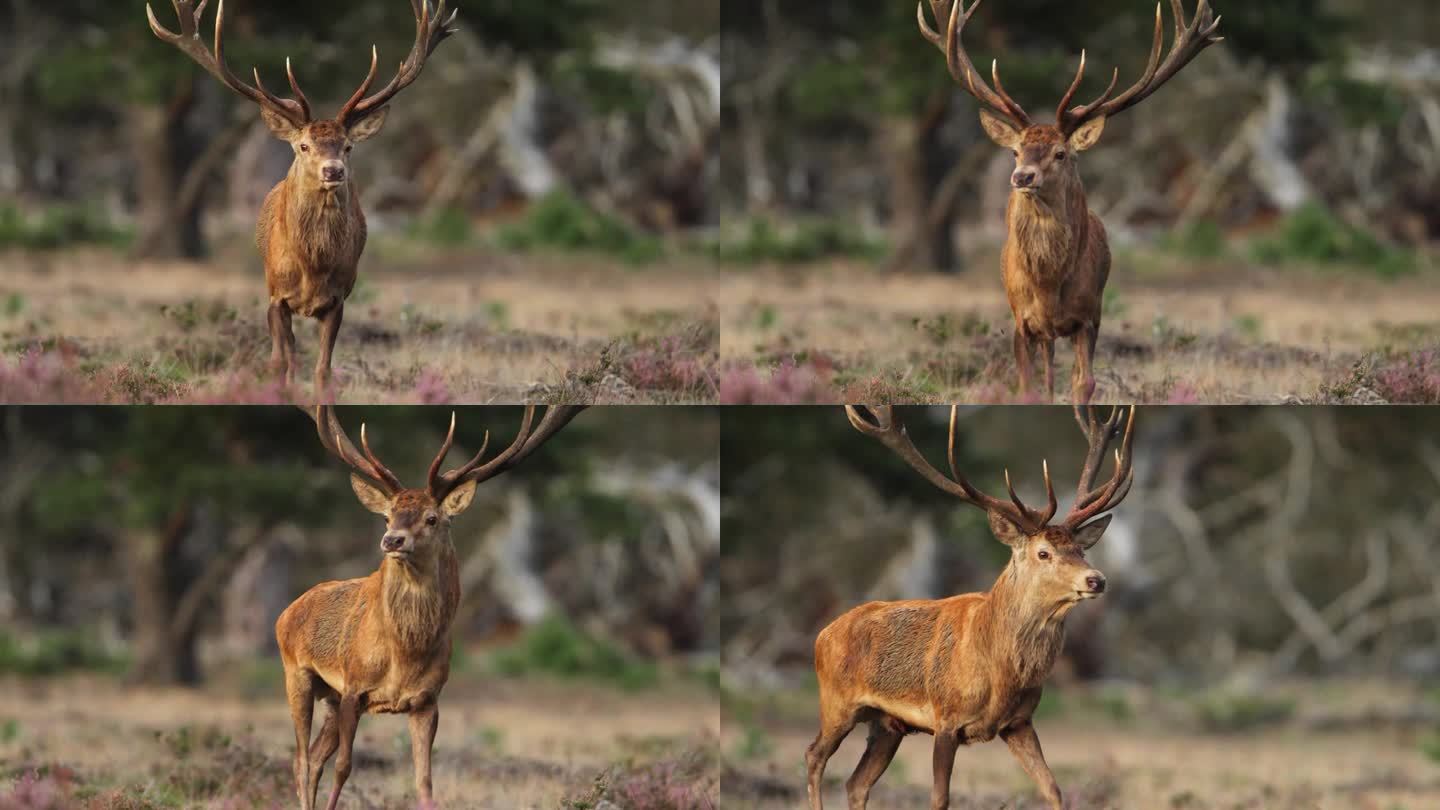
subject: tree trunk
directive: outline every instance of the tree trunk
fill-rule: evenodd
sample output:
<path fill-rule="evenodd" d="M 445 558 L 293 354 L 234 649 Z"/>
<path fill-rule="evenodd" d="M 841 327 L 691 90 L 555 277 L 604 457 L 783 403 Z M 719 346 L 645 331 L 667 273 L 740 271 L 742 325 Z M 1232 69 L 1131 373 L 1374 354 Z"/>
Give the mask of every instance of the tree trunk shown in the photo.
<path fill-rule="evenodd" d="M 125 118 L 136 169 L 137 220 L 138 232 L 134 252 L 137 257 L 154 259 L 197 258 L 204 254 L 204 244 L 200 228 L 200 221 L 204 195 L 195 195 L 193 200 L 182 200 L 181 187 L 190 168 L 198 154 L 197 137 L 186 135 L 186 119 L 196 103 L 193 88 L 187 87 L 166 105 L 132 104 L 125 109 Z"/>
<path fill-rule="evenodd" d="M 128 538 L 121 546 L 132 598 L 133 622 L 133 660 L 129 676 L 130 682 L 154 685 L 193 685 L 199 683 L 200 675 L 196 653 L 194 624 L 187 628 L 177 627 L 174 620 L 176 609 L 188 582 L 195 575 L 180 553 L 180 545 L 193 526 L 192 510 L 187 505 L 178 510 L 159 532 L 142 532 Z"/>
<path fill-rule="evenodd" d="M 959 259 L 954 242 L 954 205 L 937 212 L 932 206 L 948 168 L 940 140 L 940 132 L 949 106 L 947 94 L 933 97 L 919 116 L 905 118 L 891 118 L 883 124 L 882 138 L 890 155 L 889 172 L 890 200 L 894 253 L 888 266 L 897 269 L 915 268 L 947 272 L 959 272 Z"/>

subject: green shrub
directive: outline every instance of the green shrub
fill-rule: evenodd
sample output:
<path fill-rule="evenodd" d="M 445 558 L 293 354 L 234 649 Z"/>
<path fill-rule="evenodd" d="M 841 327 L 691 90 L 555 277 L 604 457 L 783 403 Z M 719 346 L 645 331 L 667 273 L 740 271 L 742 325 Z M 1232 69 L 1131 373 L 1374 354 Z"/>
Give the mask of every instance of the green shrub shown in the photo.
<path fill-rule="evenodd" d="M 1218 223 L 1212 220 L 1198 220 L 1184 227 L 1175 229 L 1162 240 L 1162 244 L 1166 249 L 1184 256 L 1197 259 L 1214 259 L 1222 257 L 1225 252 L 1225 241 L 1223 232 Z"/>
<path fill-rule="evenodd" d="M 641 232 L 615 217 L 594 209 L 568 191 L 557 191 L 547 195 L 531 206 L 523 220 L 500 227 L 495 238 L 503 249 L 525 252 L 546 249 L 568 252 L 591 252 L 607 254 L 633 264 L 650 263 L 663 257 L 664 247 L 658 238 Z"/>
<path fill-rule="evenodd" d="M 1282 723 L 1290 719 L 1295 712 L 1295 702 L 1289 699 L 1269 698 L 1258 695 L 1216 694 L 1196 699 L 1194 706 L 1196 717 L 1202 727 L 1207 731 L 1218 733 L 1234 733 Z"/>
<path fill-rule="evenodd" d="M 1418 269 L 1417 259 L 1413 252 L 1387 244 L 1374 234 L 1341 220 L 1321 205 L 1309 203 L 1282 219 L 1275 235 L 1255 240 L 1250 247 L 1253 258 L 1261 263 L 1277 265 L 1295 261 L 1326 265 L 1360 265 L 1383 277 L 1395 277 L 1412 273 Z"/>
<path fill-rule="evenodd" d="M 471 243 L 473 236 L 472 224 L 464 211 L 457 208 L 447 207 L 428 217 L 417 219 L 410 228 L 411 234 L 414 238 L 439 245 L 453 247 Z"/>
<path fill-rule="evenodd" d="M 858 227 L 832 220 L 807 220 L 781 228 L 768 219 L 755 218 L 732 235 L 722 237 L 705 245 L 705 250 L 719 261 L 731 264 L 755 264 L 767 262 L 802 263 L 834 258 L 855 258 L 873 261 L 883 257 L 888 249 L 884 242 L 867 236 Z"/>
<path fill-rule="evenodd" d="M 50 676 L 72 671 L 91 671 L 118 674 L 128 667 L 125 658 L 106 649 L 90 633 L 68 630 L 44 631 L 26 639 L 19 639 L 0 631 L 0 673 L 30 676 Z"/>
<path fill-rule="evenodd" d="M 84 244 L 93 244 L 123 247 L 129 244 L 133 235 L 129 230 L 113 224 L 103 211 L 93 205 L 68 203 L 46 207 L 34 213 L 28 213 L 13 205 L 0 206 L 0 247 L 15 247 L 36 250 L 49 250 Z"/>
<path fill-rule="evenodd" d="M 625 689 L 641 689 L 654 685 L 659 678 L 655 665 L 639 659 L 612 643 L 587 634 L 562 617 L 552 616 L 531 628 L 512 646 L 493 655 L 492 664 L 500 674 L 512 676 L 542 674 L 575 679 L 594 679 L 613 683 Z"/>

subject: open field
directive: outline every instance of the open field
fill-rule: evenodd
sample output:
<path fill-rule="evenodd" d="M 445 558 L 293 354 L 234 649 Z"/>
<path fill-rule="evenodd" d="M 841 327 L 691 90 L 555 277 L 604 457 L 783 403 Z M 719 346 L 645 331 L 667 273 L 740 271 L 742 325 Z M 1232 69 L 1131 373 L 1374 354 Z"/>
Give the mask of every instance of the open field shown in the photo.
<path fill-rule="evenodd" d="M 718 335 L 703 262 L 631 266 L 603 259 L 468 251 L 447 252 L 379 239 L 362 261 L 359 284 L 347 304 L 334 364 L 341 402 L 510 402 L 685 403 L 714 400 Z M 295 329 L 300 359 L 296 392 L 281 391 L 265 371 L 270 352 L 263 273 L 253 248 L 236 246 L 210 263 L 134 263 L 105 250 L 0 254 L 6 285 L 0 300 L 0 364 L 27 367 L 12 376 L 10 391 L 7 400 L 174 401 L 279 401 L 309 391 L 318 339 L 316 322 L 297 317 Z"/>
<path fill-rule="evenodd" d="M 639 797 L 635 806 L 700 809 L 718 807 L 719 780 L 716 744 L 720 723 L 715 694 L 690 681 L 640 693 L 575 682 L 496 680 L 461 674 L 453 677 L 442 696 L 440 729 L 434 751 L 434 785 L 438 806 L 455 810 L 553 810 L 567 802 L 599 801 L 603 781 L 605 798 Z M 107 680 L 75 677 L 55 680 L 8 680 L 0 691 L 0 807 L 14 788 L 11 781 L 34 769 L 73 791 L 65 807 L 117 809 L 294 807 L 289 759 L 293 751 L 293 729 L 278 679 L 273 694 L 213 687 L 202 691 L 124 689 Z M 343 808 L 414 808 L 414 794 L 408 730 L 403 716 L 369 716 L 360 720 L 353 771 L 340 801 Z M 678 797 L 675 804 L 644 804 L 651 795 Z M 322 802 L 332 785 L 328 770 L 322 783 Z"/>
<path fill-rule="evenodd" d="M 1392 282 L 1356 272 L 1251 267 L 1147 255 L 1118 257 L 1107 289 L 1106 312 L 1096 356 L 1097 401 L 1234 403 L 1428 401 L 1440 367 L 1431 368 L 1440 333 L 1434 314 L 1440 307 L 1440 287 L 1424 273 Z M 975 257 L 964 275 L 881 274 L 870 265 L 841 263 L 723 273 L 717 297 L 721 318 L 724 401 L 760 401 L 777 396 L 798 401 L 1013 401 L 1017 394 L 1011 343 L 1012 320 L 999 277 L 998 257 Z M 1073 354 L 1068 340 L 1056 346 L 1056 400 L 1068 401 Z M 753 368 L 750 381 L 736 380 L 737 371 Z"/>
<path fill-rule="evenodd" d="M 1270 689 L 1262 700 L 1165 696 L 1130 690 L 1052 687 L 1036 723 L 1048 759 L 1070 807 L 1090 809 L 1173 808 L 1180 810 L 1412 810 L 1440 806 L 1440 751 L 1433 752 L 1434 706 L 1407 687 L 1346 683 Z M 814 695 L 787 694 L 749 704 L 740 723 L 727 709 L 722 743 L 726 759 L 724 789 L 726 810 L 792 808 L 804 804 L 804 750 L 815 734 Z M 1044 807 L 1032 784 L 1001 741 L 961 748 L 951 784 L 952 808 L 959 810 L 1039 810 Z M 931 737 L 909 736 L 871 796 L 871 810 L 898 810 L 927 806 L 931 779 Z M 843 784 L 865 748 L 865 728 L 854 730 L 826 768 L 826 808 L 845 807 Z"/>

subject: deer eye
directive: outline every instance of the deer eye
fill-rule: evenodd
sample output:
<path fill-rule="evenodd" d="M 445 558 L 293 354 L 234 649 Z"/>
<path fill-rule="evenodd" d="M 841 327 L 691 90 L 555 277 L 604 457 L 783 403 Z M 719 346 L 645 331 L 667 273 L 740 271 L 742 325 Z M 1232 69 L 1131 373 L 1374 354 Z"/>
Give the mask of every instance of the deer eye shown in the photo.
<path fill-rule="evenodd" d="M 348 154 L 352 151 L 353 147 L 352 145 L 348 144 L 344 147 L 344 152 Z"/>
<path fill-rule="evenodd" d="M 1062 151 L 1055 153 L 1055 160 L 1062 161 L 1066 159 L 1066 153 Z"/>
<path fill-rule="evenodd" d="M 308 144 L 301 143 L 300 146 L 300 150 L 303 152 L 308 152 L 310 148 Z"/>
<path fill-rule="evenodd" d="M 1049 551 L 1045 550 L 1040 550 L 1037 555 L 1040 560 L 1049 560 L 1051 555 Z"/>
<path fill-rule="evenodd" d="M 437 521 L 437 517 L 433 514 L 426 517 L 426 524 L 431 526 L 435 525 Z"/>

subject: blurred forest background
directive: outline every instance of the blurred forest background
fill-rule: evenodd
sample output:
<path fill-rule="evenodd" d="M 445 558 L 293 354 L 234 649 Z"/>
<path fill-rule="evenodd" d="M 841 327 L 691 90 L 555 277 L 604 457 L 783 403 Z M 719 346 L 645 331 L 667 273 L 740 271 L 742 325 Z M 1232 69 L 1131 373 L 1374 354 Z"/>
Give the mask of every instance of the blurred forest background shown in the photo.
<path fill-rule="evenodd" d="M 1104 221 L 1117 256 L 1104 303 L 1101 394 L 1126 401 L 1256 402 L 1291 396 L 1309 401 L 1434 401 L 1440 398 L 1436 334 L 1421 310 L 1402 303 L 1432 288 L 1440 209 L 1440 9 L 1426 0 L 1211 0 L 1224 37 L 1142 105 L 1116 117 L 1079 164 L 1091 207 Z M 997 280 L 1012 157 L 982 134 L 975 101 L 948 75 L 943 54 L 920 36 L 914 2 L 832 2 L 816 9 L 773 0 L 725 0 L 721 62 L 725 88 L 720 145 L 725 171 L 715 192 L 725 226 L 718 255 L 726 272 L 722 327 L 726 363 L 786 375 L 769 389 L 737 379 L 726 401 L 1004 401 L 984 384 L 1014 371 L 1007 357 L 1010 316 Z M 1148 0 L 985 0 L 964 32 L 971 59 L 986 69 L 997 57 L 1006 89 L 1040 121 L 1049 121 L 1086 48 L 1090 67 L 1078 96 L 1097 97 L 1117 66 L 1122 90 L 1143 73 L 1157 4 Z M 1340 382 L 1362 355 L 1425 352 L 1412 358 L 1425 382 L 1369 380 L 1348 387 Z M 1167 43 L 1173 39 L 1171 3 L 1163 2 Z M 1344 325 L 1334 322 L 1337 305 L 1356 312 Z M 1252 374 L 1258 367 L 1275 372 L 1262 384 Z M 795 383 L 792 364 L 815 381 Z M 1192 17 L 1198 0 L 1183 0 Z"/>
<path fill-rule="evenodd" d="M 438 366 L 465 401 L 565 398 L 582 386 L 587 402 L 713 400 L 708 371 L 718 337 L 696 288 L 709 231 L 719 219 L 709 191 L 719 168 L 715 153 L 720 103 L 719 0 L 678 5 L 650 0 L 468 3 L 451 2 L 460 32 L 438 47 L 419 80 L 396 99 L 382 134 L 356 148 L 352 164 L 371 234 L 346 322 L 371 322 L 341 334 L 341 372 L 359 402 L 410 401 L 420 365 Z M 92 390 L 67 391 L 44 370 L 18 376 L 12 401 L 273 400 L 227 387 L 225 373 L 260 366 L 265 339 L 261 267 L 252 236 L 263 197 L 286 173 L 293 151 L 264 127 L 255 104 L 233 93 L 149 30 L 143 2 L 82 1 L 65 5 L 16 0 L 0 7 L 0 264 L 18 280 L 0 296 L 0 344 L 10 358 L 43 351 L 96 379 Z M 226 61 L 242 77 L 255 65 L 267 86 L 284 88 L 287 55 L 319 116 L 332 116 L 365 76 L 372 42 L 378 47 L 382 84 L 414 42 L 415 21 L 406 1 L 232 0 L 227 4 Z M 187 352 L 174 348 L 199 326 L 200 338 L 226 331 L 215 346 Z M 150 3 L 162 27 L 179 30 L 171 1 Z M 458 352 L 460 346 L 483 349 L 489 362 L 472 368 Z M 359 336 L 369 364 L 358 368 L 344 345 Z M 218 4 L 210 2 L 199 30 L 208 47 Z M 680 364 L 682 381 L 650 371 Z M 301 351 L 311 352 L 308 323 L 300 332 Z"/>
<path fill-rule="evenodd" d="M 1434 805 L 1440 792 L 1440 586 L 1431 564 L 1440 534 L 1440 445 L 1428 439 L 1440 426 L 1434 409 L 1141 407 L 1136 426 L 1134 487 L 1101 542 L 1086 556 L 1111 582 L 1105 597 L 1070 614 L 1066 652 L 1051 679 L 1036 723 L 1065 793 L 1086 807 L 1420 808 Z M 988 588 L 1010 555 L 988 530 L 983 513 L 936 490 L 883 446 L 850 427 L 841 408 L 725 408 L 722 473 L 724 547 L 721 564 L 727 806 L 733 784 L 740 806 L 781 807 L 803 800 L 803 752 L 818 724 L 812 657 L 815 634 L 842 612 L 871 599 L 936 598 Z M 1003 494 L 1006 467 L 1025 501 L 1043 500 L 1041 460 L 1047 458 L 1064 510 L 1087 446 L 1068 408 L 975 408 L 961 410 L 959 467 L 981 490 Z M 960 755 L 954 792 L 962 807 L 1039 807 L 1031 784 L 1002 745 L 970 747 Z M 921 734 L 901 747 L 901 764 L 878 783 L 879 807 L 912 807 L 924 803 L 930 779 L 929 738 Z M 901 408 L 916 446 L 943 469 L 948 408 Z M 827 772 L 835 801 L 864 744 L 864 730 L 855 733 Z"/>
<path fill-rule="evenodd" d="M 8 683 L 0 714 L 0 804 L 33 773 L 77 790 L 71 798 L 104 797 L 95 807 L 192 807 L 243 796 L 267 806 L 289 794 L 289 759 L 293 745 L 273 627 L 281 609 L 321 581 L 366 576 L 377 568 L 384 523 L 355 501 L 346 464 L 326 455 L 307 416 L 295 408 L 10 408 L 0 411 L 0 682 Z M 672 791 L 698 809 L 714 799 L 718 629 L 715 561 L 719 553 L 718 418 L 712 409 L 596 409 L 582 413 L 524 465 L 486 485 L 452 530 L 462 564 L 462 599 L 436 765 L 437 798 L 475 796 L 481 807 L 516 807 L 498 798 L 507 793 L 536 807 L 555 807 L 567 796 L 611 799 Z M 365 421 L 373 447 L 407 484 L 417 481 L 443 438 L 448 408 L 340 408 L 340 418 L 352 435 Z M 354 800 L 401 807 L 412 786 L 404 723 L 372 718 L 362 722 Z M 519 408 L 461 408 L 452 462 L 489 430 L 495 442 L 507 443 L 519 423 Z M 575 726 L 575 716 L 592 712 L 596 722 Z"/>

